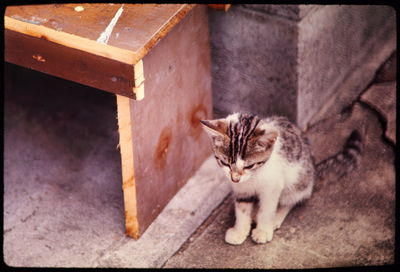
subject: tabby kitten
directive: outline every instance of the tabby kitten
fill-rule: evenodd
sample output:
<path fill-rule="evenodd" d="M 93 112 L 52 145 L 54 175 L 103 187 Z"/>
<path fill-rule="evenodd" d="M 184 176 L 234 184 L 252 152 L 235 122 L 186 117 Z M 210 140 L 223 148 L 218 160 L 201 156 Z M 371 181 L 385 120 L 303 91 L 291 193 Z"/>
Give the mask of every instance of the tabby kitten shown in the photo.
<path fill-rule="evenodd" d="M 235 197 L 235 214 L 236 218 L 234 226 L 227 230 L 225 237 L 227 243 L 237 245 L 243 243 L 249 234 L 251 229 L 253 204 L 258 204 L 258 210 L 255 220 L 257 224 L 251 234 L 252 240 L 257 243 L 265 243 L 272 240 L 274 231 L 280 227 L 286 216 L 295 204 L 307 199 L 311 196 L 316 179 L 321 178 L 329 173 L 329 169 L 343 175 L 359 164 L 361 151 L 361 136 L 357 131 L 353 131 L 342 152 L 314 166 L 309 146 L 300 129 L 284 117 L 275 116 L 263 119 L 252 115 L 236 113 L 230 115 L 223 119 L 209 120 L 201 120 L 203 127 L 210 137 L 216 160 L 232 183 L 233 190 Z"/>

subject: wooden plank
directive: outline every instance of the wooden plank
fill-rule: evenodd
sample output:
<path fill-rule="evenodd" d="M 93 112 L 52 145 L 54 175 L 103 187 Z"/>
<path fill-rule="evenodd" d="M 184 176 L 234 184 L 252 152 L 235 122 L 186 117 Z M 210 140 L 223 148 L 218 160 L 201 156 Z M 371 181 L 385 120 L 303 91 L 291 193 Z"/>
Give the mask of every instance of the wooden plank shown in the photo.
<path fill-rule="evenodd" d="M 41 39 L 5 29 L 5 60 L 9 62 L 42 72 L 103 90 L 136 99 L 134 72 L 134 66 L 108 58 L 103 57 L 80 50 L 75 49 L 51 42 L 43 38 Z"/>
<path fill-rule="evenodd" d="M 121 156 L 122 179 L 123 181 L 122 185 L 124 198 L 125 220 L 125 226 L 126 234 L 138 240 L 140 233 L 137 212 L 137 203 L 136 190 L 134 166 L 134 152 L 132 139 L 133 127 L 131 112 L 132 100 L 123 96 L 117 95 L 118 126 L 119 134 L 119 144 Z"/>
<path fill-rule="evenodd" d="M 140 234 L 145 230 L 161 211 L 168 202 L 193 174 L 205 159 L 209 156 L 211 151 L 208 138 L 204 133 L 200 125 L 199 119 L 212 118 L 211 77 L 207 8 L 205 5 L 199 5 L 188 14 L 143 60 L 145 77 L 146 99 L 139 102 L 131 100 L 132 133 L 134 148 L 134 159 L 137 211 Z"/>
<path fill-rule="evenodd" d="M 43 37 L 47 40 L 66 46 L 129 64 L 135 64 L 146 55 L 157 42 L 167 34 L 195 5 L 181 4 L 117 4 L 113 5 L 107 4 L 54 4 L 50 5 L 8 6 L 5 13 L 5 28 L 11 30 L 39 38 Z M 123 11 L 114 26 L 107 44 L 96 42 L 121 7 Z M 79 5 L 84 10 L 79 12 L 74 9 Z"/>

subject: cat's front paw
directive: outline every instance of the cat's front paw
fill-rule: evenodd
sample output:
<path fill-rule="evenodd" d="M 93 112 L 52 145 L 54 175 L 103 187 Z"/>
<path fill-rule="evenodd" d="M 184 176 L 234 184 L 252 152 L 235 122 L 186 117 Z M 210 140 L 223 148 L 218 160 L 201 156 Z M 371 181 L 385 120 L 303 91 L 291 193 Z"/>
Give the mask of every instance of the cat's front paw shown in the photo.
<path fill-rule="evenodd" d="M 235 245 L 239 245 L 243 243 L 246 239 L 248 235 L 248 232 L 244 231 L 242 231 L 233 227 L 227 230 L 225 236 L 225 241 L 230 244 Z"/>
<path fill-rule="evenodd" d="M 274 230 L 278 230 L 281 226 L 282 222 L 274 222 Z"/>
<path fill-rule="evenodd" d="M 271 241 L 273 236 L 273 229 L 265 230 L 257 228 L 254 228 L 252 232 L 252 240 L 257 243 L 261 243 L 262 244 Z"/>

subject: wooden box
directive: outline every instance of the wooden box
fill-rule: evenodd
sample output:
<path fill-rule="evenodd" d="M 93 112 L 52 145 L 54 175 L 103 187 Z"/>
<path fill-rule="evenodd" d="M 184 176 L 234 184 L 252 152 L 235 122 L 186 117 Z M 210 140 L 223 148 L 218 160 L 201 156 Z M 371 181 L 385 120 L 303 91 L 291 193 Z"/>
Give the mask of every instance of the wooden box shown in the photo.
<path fill-rule="evenodd" d="M 116 94 L 118 109 L 117 113 L 120 138 L 119 148 L 121 153 L 126 231 L 128 235 L 137 239 L 158 215 L 169 201 L 210 154 L 209 143 L 201 128 L 199 120 L 212 117 L 210 61 L 207 9 L 206 5 L 164 4 L 54 4 L 56 5 L 8 6 L 5 15 L 5 60 L 9 62 L 93 87 Z"/>

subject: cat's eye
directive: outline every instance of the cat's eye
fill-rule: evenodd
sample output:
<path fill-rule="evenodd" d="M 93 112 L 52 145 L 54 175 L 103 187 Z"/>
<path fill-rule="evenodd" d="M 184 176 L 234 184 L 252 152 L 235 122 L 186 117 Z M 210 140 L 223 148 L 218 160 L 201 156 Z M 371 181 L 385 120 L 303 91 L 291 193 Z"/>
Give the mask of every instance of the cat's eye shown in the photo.
<path fill-rule="evenodd" d="M 244 169 L 251 169 L 255 167 L 257 165 L 261 165 L 265 163 L 265 161 L 260 161 L 262 162 L 257 162 L 255 163 L 244 167 Z"/>
<path fill-rule="evenodd" d="M 224 166 L 230 167 L 230 165 L 229 164 L 225 162 L 221 159 L 216 156 L 215 157 L 217 161 L 218 161 Z"/>
<path fill-rule="evenodd" d="M 225 166 L 230 167 L 230 165 L 229 164 L 224 162 L 225 161 L 219 160 L 221 163 L 221 164 Z"/>
<path fill-rule="evenodd" d="M 252 165 L 245 166 L 244 169 L 251 169 L 257 164 L 250 164 Z"/>

